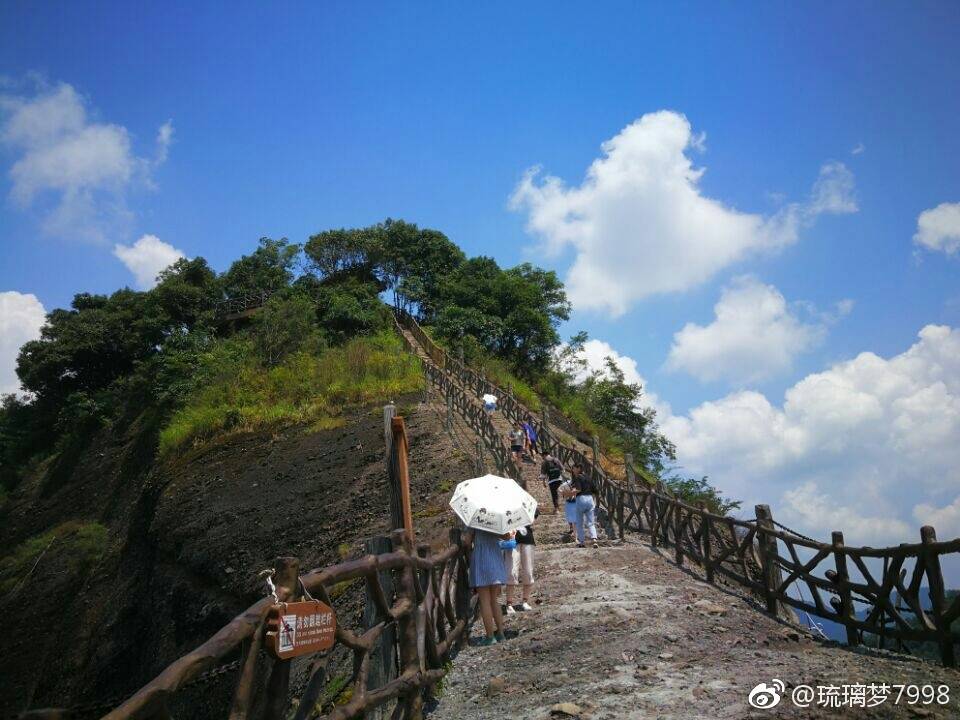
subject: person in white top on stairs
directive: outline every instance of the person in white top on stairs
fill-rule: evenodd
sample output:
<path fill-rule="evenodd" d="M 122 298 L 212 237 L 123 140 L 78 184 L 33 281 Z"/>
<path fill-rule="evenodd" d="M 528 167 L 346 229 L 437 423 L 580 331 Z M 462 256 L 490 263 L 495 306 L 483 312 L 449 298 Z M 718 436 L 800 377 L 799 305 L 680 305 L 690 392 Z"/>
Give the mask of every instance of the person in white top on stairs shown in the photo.
<path fill-rule="evenodd" d="M 517 543 L 516 548 L 511 551 L 510 557 L 505 559 L 507 573 L 506 598 L 505 613 L 509 615 L 534 609 L 530 604 L 534 583 L 534 553 L 535 543 L 532 524 L 517 531 L 515 538 Z M 539 510 L 536 510 L 535 517 L 539 515 Z"/>

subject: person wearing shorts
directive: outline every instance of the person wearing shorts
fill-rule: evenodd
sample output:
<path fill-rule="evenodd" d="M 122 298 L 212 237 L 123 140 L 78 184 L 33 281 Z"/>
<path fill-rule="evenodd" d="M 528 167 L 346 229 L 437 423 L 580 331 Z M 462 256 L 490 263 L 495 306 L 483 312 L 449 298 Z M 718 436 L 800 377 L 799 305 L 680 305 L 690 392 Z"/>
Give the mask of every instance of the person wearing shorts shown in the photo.
<path fill-rule="evenodd" d="M 516 463 L 521 463 L 522 459 L 526 434 L 521 424 L 518 422 L 516 426 L 508 435 L 512 454 Z"/>
<path fill-rule="evenodd" d="M 523 532 L 518 531 L 515 537 L 517 545 L 512 552 L 511 563 L 507 568 L 508 572 L 508 577 L 506 589 L 506 615 L 512 615 L 518 612 L 529 611 L 533 609 L 530 604 L 534 583 L 534 554 L 535 542 L 532 524 L 523 528 Z M 535 517 L 540 514 L 538 510 Z"/>

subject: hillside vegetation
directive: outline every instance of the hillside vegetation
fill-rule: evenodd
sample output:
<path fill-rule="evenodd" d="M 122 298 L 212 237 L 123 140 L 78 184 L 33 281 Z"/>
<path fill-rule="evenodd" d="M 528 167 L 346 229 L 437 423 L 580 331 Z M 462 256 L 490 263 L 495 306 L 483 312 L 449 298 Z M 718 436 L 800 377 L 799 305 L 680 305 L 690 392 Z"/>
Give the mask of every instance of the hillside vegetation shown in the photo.
<path fill-rule="evenodd" d="M 345 406 L 416 390 L 422 382 L 417 362 L 400 351 L 382 295 L 391 292 L 394 304 L 409 310 L 443 345 L 460 351 L 499 384 L 511 384 L 520 399 L 536 410 L 542 396 L 588 431 L 601 435 L 604 447 L 616 454 L 630 452 L 647 474 L 676 484 L 683 493 L 721 507 L 723 500 L 704 481 L 673 477 L 674 446 L 658 431 L 654 410 L 643 406 L 641 386 L 629 384 L 612 360 L 603 368 L 588 368 L 581 355 L 585 332 L 562 342 L 558 330 L 571 308 L 557 274 L 526 263 L 504 270 L 490 257 L 469 258 L 441 232 L 391 220 L 368 228 L 331 230 L 312 236 L 303 246 L 265 237 L 251 254 L 236 260 L 224 273 L 216 274 L 203 258 L 182 259 L 159 275 L 156 287 L 143 293 L 124 288 L 109 295 L 76 294 L 70 308 L 52 310 L 40 338 L 22 346 L 17 371 L 27 395 L 5 397 L 0 412 L 0 488 L 9 493 L 26 470 L 45 458 L 69 459 L 102 427 L 137 420 L 143 431 L 142 445 L 160 457 L 232 432 L 296 424 L 333 428 Z M 270 297 L 265 307 L 249 317 L 225 322 L 222 302 L 254 294 Z"/>

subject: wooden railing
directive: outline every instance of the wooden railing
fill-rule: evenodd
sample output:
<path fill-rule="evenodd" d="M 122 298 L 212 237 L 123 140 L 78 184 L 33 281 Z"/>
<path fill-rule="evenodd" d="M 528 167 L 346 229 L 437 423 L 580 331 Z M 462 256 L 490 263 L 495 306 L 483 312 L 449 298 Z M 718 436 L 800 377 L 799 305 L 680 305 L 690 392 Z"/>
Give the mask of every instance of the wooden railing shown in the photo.
<path fill-rule="evenodd" d="M 261 307 L 271 298 L 273 292 L 265 291 L 261 291 L 241 296 L 226 299 L 217 302 L 214 307 L 215 314 L 219 317 L 225 317 L 238 314 Z"/>
<path fill-rule="evenodd" d="M 241 668 L 229 716 L 231 720 L 241 720 L 254 715 L 270 720 L 290 717 L 289 687 L 292 662 L 309 662 L 308 679 L 292 717 L 298 720 L 317 717 L 332 720 L 363 717 L 376 708 L 396 700 L 391 718 L 419 718 L 424 693 L 441 679 L 455 647 L 464 637 L 473 611 L 467 577 L 468 555 L 457 528 L 450 531 L 450 546 L 433 555 L 425 545 L 415 551 L 405 530 L 400 529 L 392 533 L 392 551 L 364 557 L 298 576 L 298 562 L 293 558 L 278 559 L 276 571 L 277 595 L 281 601 L 294 601 L 312 595 L 337 610 L 330 598 L 332 588 L 360 580 L 366 583 L 371 625 L 356 632 L 349 628 L 349 614 L 337 617 L 335 644 L 329 651 L 301 660 L 271 660 L 266 675 L 261 667 L 267 614 L 275 602 L 270 596 L 254 604 L 201 646 L 176 661 L 124 703 L 107 715 L 105 720 L 169 719 L 171 706 L 176 706 L 178 691 L 223 661 L 239 655 Z M 320 703 L 331 678 L 328 667 L 339 649 L 352 654 L 352 670 L 348 683 L 342 684 L 341 702 L 322 707 Z M 400 671 L 381 685 L 370 686 L 372 664 L 383 654 L 382 640 L 389 636 L 388 657 L 396 656 Z"/>
<path fill-rule="evenodd" d="M 551 430 L 547 418 L 539 419 L 510 392 L 494 384 L 437 346 L 408 313 L 397 311 L 398 322 L 410 332 L 431 359 L 431 381 L 456 397 L 455 407 L 475 414 L 479 396 L 488 392 L 498 397 L 498 409 L 510 422 L 527 421 L 537 430 L 541 447 L 566 465 L 581 464 L 591 475 L 599 490 L 598 506 L 608 514 L 622 539 L 627 531 L 648 534 L 652 545 L 672 548 L 675 562 L 681 566 L 688 560 L 696 564 L 708 582 L 726 581 L 745 588 L 765 602 L 768 612 L 784 615 L 788 607 L 844 625 L 849 645 L 875 641 L 881 647 L 890 642 L 898 650 L 910 651 L 910 643 L 936 643 L 943 664 L 956 667 L 955 645 L 960 641 L 960 629 L 952 626 L 960 617 L 960 594 L 947 601 L 940 559 L 944 555 L 960 552 L 960 539 L 938 543 L 933 527 L 920 528 L 921 542 L 879 549 L 845 546 L 841 532 L 834 532 L 830 544 L 804 537 L 775 522 L 767 505 L 756 505 L 756 519 L 743 520 L 710 512 L 704 505 L 695 507 L 677 498 L 661 483 L 648 484 L 636 467 L 624 467 L 625 482 L 618 482 L 602 469 L 596 441 L 589 455 L 578 448 L 560 441 Z M 448 381 L 432 377 L 446 374 Z"/>

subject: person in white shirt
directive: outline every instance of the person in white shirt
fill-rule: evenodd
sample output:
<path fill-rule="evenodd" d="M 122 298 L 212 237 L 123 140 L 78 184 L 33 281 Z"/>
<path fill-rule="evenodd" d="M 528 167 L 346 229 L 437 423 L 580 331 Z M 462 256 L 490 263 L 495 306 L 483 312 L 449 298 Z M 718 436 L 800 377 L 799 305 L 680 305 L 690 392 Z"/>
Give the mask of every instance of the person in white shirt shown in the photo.
<path fill-rule="evenodd" d="M 558 493 L 564 500 L 564 507 L 565 517 L 569 526 L 569 533 L 572 537 L 576 533 L 577 511 L 576 499 L 577 491 L 570 477 L 564 476 L 564 480 L 560 485 L 558 489 Z"/>

